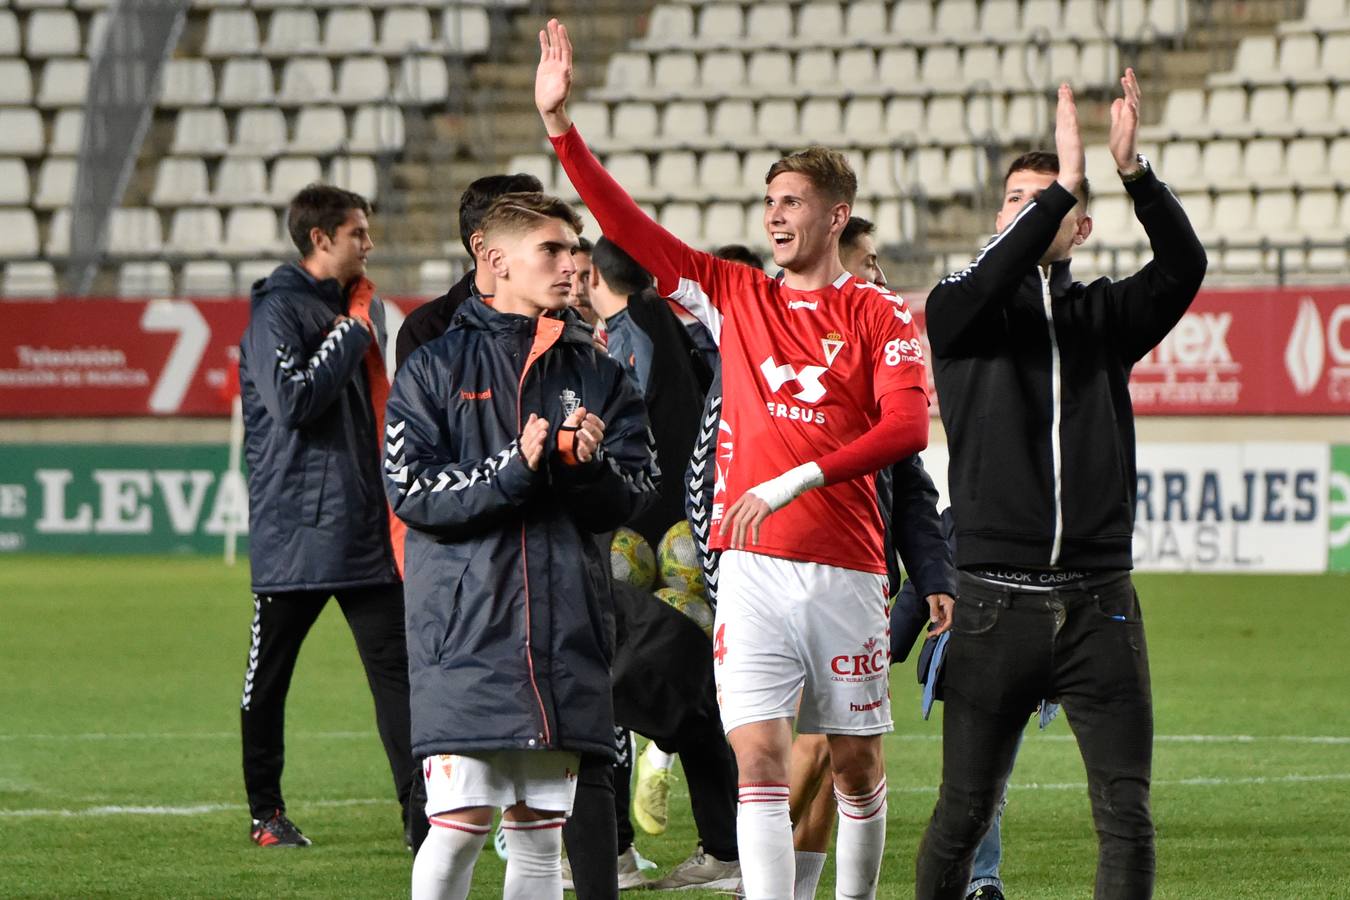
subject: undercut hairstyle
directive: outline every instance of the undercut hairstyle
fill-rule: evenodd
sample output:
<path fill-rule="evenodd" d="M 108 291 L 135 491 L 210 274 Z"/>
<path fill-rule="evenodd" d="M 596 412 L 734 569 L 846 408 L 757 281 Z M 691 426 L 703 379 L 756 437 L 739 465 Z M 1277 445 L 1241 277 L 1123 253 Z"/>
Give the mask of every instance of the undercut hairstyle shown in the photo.
<path fill-rule="evenodd" d="M 515 193 L 543 192 L 542 182 L 533 175 L 518 173 L 485 176 L 472 182 L 461 195 L 459 209 L 459 226 L 462 243 L 471 260 L 474 256 L 470 238 L 472 234 L 480 229 L 484 217 L 495 200 L 504 194 Z"/>
<path fill-rule="evenodd" d="M 744 245 L 736 244 L 729 244 L 716 249 L 713 255 L 718 258 L 743 264 L 763 271 L 764 265 L 764 260 L 762 256 Z"/>
<path fill-rule="evenodd" d="M 578 235 L 578 246 L 576 252 L 579 253 L 583 253 L 592 254 L 594 250 L 594 246 L 590 240 L 585 237 Z"/>
<path fill-rule="evenodd" d="M 850 248 L 856 245 L 861 237 L 875 234 L 876 230 L 875 224 L 864 218 L 857 216 L 851 216 L 841 233 L 839 242 L 841 248 Z"/>
<path fill-rule="evenodd" d="M 353 210 L 358 210 L 369 216 L 372 210 L 370 203 L 359 194 L 334 186 L 316 182 L 308 185 L 299 191 L 290 202 L 287 217 L 287 230 L 302 258 L 308 258 L 315 250 L 311 235 L 312 228 L 318 228 L 331 239 Z"/>
<path fill-rule="evenodd" d="M 630 296 L 651 288 L 653 284 L 653 276 L 620 247 L 606 237 L 602 237 L 596 241 L 592 255 L 592 263 L 610 289 L 619 294 Z"/>
<path fill-rule="evenodd" d="M 1049 151 L 1032 151 L 1023 154 L 1012 161 L 1005 175 L 1004 182 L 1005 189 L 1009 177 L 1019 171 L 1031 171 L 1043 174 L 1058 175 L 1060 168 L 1057 153 Z M 1084 213 L 1088 208 L 1091 198 L 1091 188 L 1086 174 L 1075 194 L 1082 203 Z"/>
<path fill-rule="evenodd" d="M 788 172 L 798 173 L 808 178 L 815 187 L 832 203 L 846 203 L 851 206 L 855 201 L 858 187 L 857 177 L 844 155 L 837 151 L 821 147 L 811 147 L 782 158 L 771 166 L 766 177 L 766 185 L 772 182 L 778 175 Z"/>
<path fill-rule="evenodd" d="M 539 192 L 507 193 L 497 198 L 488 209 L 479 226 L 486 244 L 495 236 L 524 234 L 541 226 L 550 218 L 559 220 L 579 236 L 584 224 L 570 205 L 559 198 Z"/>

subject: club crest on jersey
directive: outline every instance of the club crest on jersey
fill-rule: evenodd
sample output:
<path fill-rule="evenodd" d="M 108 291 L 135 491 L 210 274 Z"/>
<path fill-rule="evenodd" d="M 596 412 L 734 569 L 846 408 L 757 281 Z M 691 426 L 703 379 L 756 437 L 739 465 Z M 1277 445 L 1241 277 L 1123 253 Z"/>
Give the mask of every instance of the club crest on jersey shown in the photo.
<path fill-rule="evenodd" d="M 843 335 L 836 331 L 832 331 L 821 339 L 826 365 L 831 366 L 841 350 L 845 343 Z"/>
<path fill-rule="evenodd" d="M 565 416 L 570 416 L 580 408 L 580 398 L 572 389 L 564 389 L 560 395 L 560 399 L 563 411 Z"/>

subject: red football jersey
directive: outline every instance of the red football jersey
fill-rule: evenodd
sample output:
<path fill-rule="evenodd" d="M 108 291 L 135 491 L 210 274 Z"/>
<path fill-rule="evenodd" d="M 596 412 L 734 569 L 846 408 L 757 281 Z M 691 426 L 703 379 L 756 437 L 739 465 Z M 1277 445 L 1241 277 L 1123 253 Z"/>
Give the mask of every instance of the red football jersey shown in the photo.
<path fill-rule="evenodd" d="M 832 284 L 816 291 L 797 291 L 760 271 L 692 249 L 650 220 L 603 170 L 574 130 L 552 141 L 570 179 L 609 236 L 657 278 L 658 291 L 685 307 L 707 325 L 721 349 L 724 396 L 713 521 L 719 523 L 725 510 L 749 488 L 846 445 L 872 428 L 880 419 L 880 398 L 891 392 L 927 385 L 919 336 L 905 302 L 893 293 L 846 273 Z M 806 492 L 767 518 L 751 551 L 884 574 L 883 531 L 872 474 Z M 715 527 L 713 546 L 725 550 L 728 541 Z"/>

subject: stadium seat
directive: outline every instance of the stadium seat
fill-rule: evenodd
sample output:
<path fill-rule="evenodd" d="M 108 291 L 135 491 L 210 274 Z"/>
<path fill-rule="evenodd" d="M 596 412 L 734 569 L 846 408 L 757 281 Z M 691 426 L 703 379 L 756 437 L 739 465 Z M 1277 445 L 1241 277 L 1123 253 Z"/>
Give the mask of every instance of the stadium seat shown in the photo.
<path fill-rule="evenodd" d="M 1338 113 L 1350 112 L 1346 109 L 1336 109 L 1333 104 L 1333 94 L 1330 86 L 1323 85 L 1304 85 L 1294 89 L 1292 101 L 1287 108 L 1287 119 L 1278 130 L 1262 132 L 1292 137 L 1317 135 L 1330 137 L 1340 133 L 1345 126 L 1345 120 L 1335 118 Z"/>
<path fill-rule="evenodd" d="M 961 39 L 979 33 L 978 8 L 975 0 L 945 0 L 937 5 L 933 22 L 933 30 L 945 40 Z"/>
<path fill-rule="evenodd" d="M 842 117 L 840 100 L 832 98 L 817 97 L 806 100 L 803 104 L 800 113 L 800 125 L 799 132 L 803 141 L 826 146 L 838 146 L 842 141 Z"/>
<path fill-rule="evenodd" d="M 965 104 L 965 117 L 964 126 L 967 139 L 983 143 L 996 143 L 1000 141 L 1006 114 L 1004 99 L 996 94 L 977 94 L 969 97 Z"/>
<path fill-rule="evenodd" d="M 544 193 L 554 193 L 554 171 L 555 163 L 553 155 L 539 154 L 526 154 L 511 157 L 506 168 L 507 172 L 533 175 L 541 181 Z"/>
<path fill-rule="evenodd" d="M 368 200 L 375 201 L 379 196 L 379 181 L 377 168 L 373 159 L 363 156 L 341 156 L 335 158 L 329 163 L 328 182 L 359 194 Z"/>
<path fill-rule="evenodd" d="M 324 180 L 320 161 L 313 157 L 284 157 L 273 162 L 268 192 L 268 202 L 277 207 L 287 206 L 294 195 L 307 185 Z"/>
<path fill-rule="evenodd" d="M 1100 16 L 1101 6 L 1097 0 L 1065 0 L 1061 29 L 1058 33 L 1067 38 L 1082 39 L 1097 39 L 1112 38 L 1112 33 L 1104 25 Z M 1024 23 L 1028 17 L 1024 8 Z"/>
<path fill-rule="evenodd" d="M 743 198 L 745 193 L 741 181 L 742 164 L 737 154 L 732 151 L 710 151 L 703 154 L 698 161 L 698 172 L 695 181 L 686 182 L 687 187 L 692 187 L 696 180 L 697 186 L 696 192 L 686 189 L 686 193 L 702 192 L 705 196 L 728 198 Z"/>
<path fill-rule="evenodd" d="M 745 55 L 738 51 L 720 50 L 704 54 L 700 67 L 699 79 L 703 95 L 711 97 L 723 97 L 747 85 L 748 75 Z M 658 80 L 653 83 L 658 86 L 662 83 Z"/>
<path fill-rule="evenodd" d="M 72 158 L 51 156 L 43 159 L 39 168 L 36 186 L 31 204 L 37 209 L 46 211 L 68 206 L 72 203 L 77 169 L 76 161 Z"/>
<path fill-rule="evenodd" d="M 1104 19 L 1106 29 L 1109 33 L 1127 41 L 1137 42 L 1144 38 L 1148 21 L 1148 14 L 1144 0 L 1108 0 L 1105 10 Z"/>
<path fill-rule="evenodd" d="M 242 206 L 230 209 L 226 217 L 224 239 L 220 251 L 222 255 L 237 258 L 274 254 L 280 251 L 277 229 L 277 219 L 273 210 L 266 207 L 252 207 Z"/>
<path fill-rule="evenodd" d="M 1337 220 L 1337 194 L 1329 190 L 1305 191 L 1297 199 L 1293 230 L 1313 240 L 1344 239 L 1345 232 L 1339 227 Z"/>
<path fill-rule="evenodd" d="M 1335 187 L 1336 182 L 1329 169 L 1328 154 L 1328 143 L 1320 138 L 1301 138 L 1290 141 L 1284 155 L 1284 162 L 1279 179 L 1273 179 L 1269 173 L 1247 171 L 1256 183 L 1271 186 L 1282 186 L 1309 190 Z"/>
<path fill-rule="evenodd" d="M 282 71 L 281 86 L 276 98 L 278 103 L 293 106 L 306 106 L 310 104 L 331 102 L 333 98 L 332 68 L 328 60 L 323 58 L 291 58 L 286 61 Z"/>
<path fill-rule="evenodd" d="M 998 78 L 1001 87 L 1008 90 L 1020 92 L 1039 87 L 1046 79 L 1044 54 L 1033 45 L 1027 44 L 1011 44 L 1001 48 Z"/>
<path fill-rule="evenodd" d="M 1271 35 L 1249 35 L 1239 40 L 1231 71 L 1211 74 L 1207 80 L 1211 86 L 1231 86 L 1280 84 L 1277 40 Z"/>
<path fill-rule="evenodd" d="M 78 19 L 73 11 L 62 9 L 43 9 L 30 13 L 26 22 L 24 55 L 30 58 L 69 57 L 79 56 L 82 51 Z"/>
<path fill-rule="evenodd" d="M 486 10 L 470 7 L 451 7 L 446 9 L 443 15 L 443 39 L 452 53 L 465 56 L 479 55 L 488 51 L 490 44 L 490 24 Z"/>
<path fill-rule="evenodd" d="M 235 295 L 235 291 L 233 270 L 229 262 L 218 260 L 190 260 L 184 263 L 181 272 L 180 293 L 185 297 L 221 297 Z"/>
<path fill-rule="evenodd" d="M 1214 202 L 1212 226 L 1210 236 L 1228 240 L 1249 240 L 1252 236 L 1252 222 L 1254 202 L 1252 195 L 1244 191 L 1219 194 Z M 1207 237 L 1201 234 L 1202 241 Z"/>
<path fill-rule="evenodd" d="M 83 106 L 86 100 L 89 75 L 89 61 L 85 59 L 60 59 L 48 59 L 43 66 L 36 102 L 37 107 L 47 109 L 61 107 L 74 107 Z"/>
<path fill-rule="evenodd" d="M 1322 59 L 1322 43 L 1316 35 L 1288 35 L 1280 40 L 1278 77 L 1297 83 L 1315 83 L 1325 80 L 1325 75 L 1321 71 L 1319 65 Z"/>
<path fill-rule="evenodd" d="M 271 104 L 274 97 L 274 82 L 271 64 L 263 58 L 233 58 L 224 62 L 217 101 L 221 106 L 234 107 Z"/>
<path fill-rule="evenodd" d="M 873 220 L 878 229 L 877 242 L 884 246 L 912 240 L 915 235 L 917 214 L 913 202 L 908 200 L 884 199 L 876 204 Z"/>
<path fill-rule="evenodd" d="M 613 132 L 610 143 L 617 147 L 642 146 L 648 143 L 658 134 L 659 124 L 657 109 L 653 103 L 641 101 L 620 103 L 615 109 L 613 119 Z"/>
<path fill-rule="evenodd" d="M 1329 144 L 1327 158 L 1327 170 L 1340 189 L 1344 190 L 1350 186 L 1350 138 L 1337 138 Z"/>
<path fill-rule="evenodd" d="M 916 97 L 902 97 L 891 97 L 885 104 L 883 132 L 886 136 L 899 139 L 910 144 L 918 143 L 924 136 L 925 114 L 923 101 Z"/>
<path fill-rule="evenodd" d="M 877 66 L 880 81 L 890 86 L 884 93 L 896 92 L 909 93 L 922 88 L 919 72 L 919 61 L 918 52 L 912 47 L 886 48 L 881 52 Z"/>
<path fill-rule="evenodd" d="M 169 297 L 174 294 L 173 275 L 168 263 L 161 260 L 123 263 L 119 268 L 118 283 L 118 295 L 125 298 L 150 298 Z"/>
<path fill-rule="evenodd" d="M 394 101 L 408 105 L 428 105 L 445 101 L 449 95 L 449 73 L 444 59 L 437 55 L 407 56 L 402 60 L 394 92 Z"/>
<path fill-rule="evenodd" d="M 1019 32 L 1028 39 L 1045 41 L 1062 37 L 1079 37 L 1080 35 L 1066 31 L 1063 16 L 1067 9 L 1062 11 L 1059 0 L 1026 0 L 1023 6 L 1019 27 Z"/>
<path fill-rule="evenodd" d="M 321 157 L 338 152 L 347 141 L 347 118 L 339 107 L 302 107 L 296 116 L 296 130 L 290 142 L 285 144 L 284 151 L 296 155 L 311 155 Z"/>
<path fill-rule="evenodd" d="M 343 56 L 349 54 L 370 53 L 375 46 L 375 23 L 373 13 L 367 8 L 356 7 L 331 10 L 328 14 L 323 28 L 323 52 L 331 56 Z"/>
<path fill-rule="evenodd" d="M 846 40 L 855 43 L 871 43 L 883 35 L 888 29 L 886 4 L 877 0 L 858 0 L 846 4 L 843 34 Z"/>
<path fill-rule="evenodd" d="M 279 9 L 271 14 L 263 50 L 268 55 L 286 57 L 318 53 L 321 47 L 318 15 L 314 9 L 293 7 Z M 335 11 L 329 13 L 330 17 L 339 14 Z"/>
<path fill-rule="evenodd" d="M 235 267 L 235 292 L 241 296 L 249 296 L 254 283 L 271 275 L 280 264 L 276 259 L 253 259 L 239 262 Z M 291 255 L 295 248 L 291 247 L 285 251 L 281 251 L 278 255 Z"/>
<path fill-rule="evenodd" d="M 605 168 L 626 190 L 635 195 L 649 193 L 652 186 L 652 178 L 651 167 L 646 156 L 640 153 L 614 153 L 605 159 Z"/>
<path fill-rule="evenodd" d="M 1324 75 L 1339 82 L 1350 80 L 1350 32 L 1327 35 L 1322 38 L 1319 70 Z"/>
<path fill-rule="evenodd" d="M 661 3 L 657 5 L 649 15 L 647 36 L 639 45 L 653 49 L 687 47 L 694 43 L 695 23 L 693 7 Z"/>
<path fill-rule="evenodd" d="M 788 4 L 775 2 L 761 2 L 748 5 L 744 19 L 745 45 L 770 47 L 781 46 L 788 42 L 792 36 L 792 12 Z"/>
<path fill-rule="evenodd" d="M 1209 93 L 1205 122 L 1208 134 L 1220 137 L 1244 137 L 1253 133 L 1256 120 L 1248 117 L 1247 104 L 1247 94 L 1243 88 L 1218 88 Z"/>
<path fill-rule="evenodd" d="M 107 235 L 107 252 L 113 257 L 150 257 L 159 255 L 163 247 L 162 227 L 158 212 L 152 208 L 138 207 L 113 208 L 108 222 Z"/>
<path fill-rule="evenodd" d="M 17 18 L 13 12 L 7 9 L 0 9 L 0 57 L 17 57 L 21 55 L 21 47 L 20 32 Z"/>
<path fill-rule="evenodd" d="M 71 209 L 67 207 L 54 210 L 47 227 L 42 256 L 50 259 L 64 259 L 70 254 Z M 0 210 L 0 247 L 3 247 L 4 235 L 9 233 L 3 212 Z M 36 248 L 30 252 L 23 252 L 20 256 L 37 256 Z M 36 223 L 34 223 L 34 234 L 36 234 Z M 34 238 L 34 247 L 36 247 L 36 238 Z M 0 250 L 0 256 L 4 252 Z"/>
<path fill-rule="evenodd" d="M 74 155 L 78 153 L 82 142 L 84 119 L 84 111 L 80 109 L 64 109 L 57 112 L 52 128 L 52 136 L 48 151 L 54 155 Z M 0 134 L 6 130 L 0 125 Z M 222 113 L 220 122 L 224 121 Z"/>
<path fill-rule="evenodd" d="M 1000 49 L 993 45 L 966 46 L 961 57 L 961 85 L 970 88 L 980 87 L 984 92 L 991 90 L 997 82 L 1000 65 Z"/>
<path fill-rule="evenodd" d="M 1212 190 L 1217 191 L 1250 189 L 1250 184 L 1242 175 L 1242 164 L 1243 144 L 1236 140 L 1213 140 L 1204 145 L 1201 155 L 1200 171 Z"/>
<path fill-rule="evenodd" d="M 342 60 L 339 64 L 336 93 L 336 101 L 342 105 L 351 106 L 385 100 L 390 93 L 389 70 L 384 58 L 376 56 L 354 56 Z M 421 86 L 415 71 L 411 80 L 412 84 Z M 444 97 L 444 85 L 440 85 L 442 98 Z M 435 89 L 437 85 L 427 84 L 429 88 Z M 428 82 L 435 77 L 429 74 Z M 416 96 L 409 92 L 408 97 Z M 433 62 L 441 61 L 433 58 Z"/>
<path fill-rule="evenodd" d="M 215 102 L 215 80 L 210 62 L 204 59 L 172 59 L 167 62 L 160 84 L 159 107 L 172 109 L 189 106 L 209 106 Z"/>
<path fill-rule="evenodd" d="M 653 69 L 652 76 L 654 83 L 676 97 L 689 92 L 699 84 L 699 74 L 698 61 L 694 54 L 682 52 L 666 52 L 657 56 Z"/>
<path fill-rule="evenodd" d="M 665 229 L 691 246 L 701 247 L 704 242 L 701 211 L 698 204 L 690 202 L 672 202 L 664 205 L 660 210 L 659 219 L 660 223 Z"/>
<path fill-rule="evenodd" d="M 1148 12 L 1148 23 L 1159 35 L 1171 37 L 1181 35 L 1185 30 L 1189 20 L 1188 13 L 1188 0 L 1151 0 Z"/>
<path fill-rule="evenodd" d="M 862 88 L 875 88 L 878 80 L 878 69 L 876 53 L 868 48 L 852 48 L 840 52 L 837 64 L 837 79 L 845 89 L 852 91 Z M 902 74 L 887 71 L 888 80 Z M 910 53 L 917 65 L 917 55 Z"/>
<path fill-rule="evenodd" d="M 979 24 L 978 33 L 991 40 L 1006 41 L 1016 37 L 1021 28 L 1021 14 L 1017 0 L 984 0 L 979 13 Z"/>
<path fill-rule="evenodd" d="M 571 119 L 578 132 L 589 142 L 601 141 L 609 136 L 610 130 L 610 116 L 608 107 L 605 103 L 585 102 L 573 104 L 569 111 Z"/>
<path fill-rule="evenodd" d="M 236 118 L 234 138 L 228 152 L 235 155 L 271 157 L 283 152 L 286 146 L 286 122 L 281 110 L 272 108 L 248 108 L 241 111 Z M 298 131 L 319 113 L 325 112 L 323 108 L 301 109 L 295 124 Z"/>
<path fill-rule="evenodd" d="M 742 190 L 750 196 L 760 198 L 761 204 L 766 188 L 766 177 L 769 170 L 780 158 L 780 153 L 769 150 L 755 150 L 747 153 L 742 162 L 741 176 Z"/>
<path fill-rule="evenodd" d="M 696 158 L 693 152 L 685 150 L 662 151 L 657 158 L 652 175 L 652 195 L 662 198 L 682 199 L 700 194 L 695 185 L 707 188 L 712 186 L 702 184 L 696 169 Z M 711 154 L 705 154 L 703 159 L 707 159 Z"/>
<path fill-rule="evenodd" d="M 960 85 L 961 79 L 960 50 L 954 46 L 934 46 L 926 49 L 923 55 L 920 72 L 921 81 L 928 85 Z"/>
<path fill-rule="evenodd" d="M 103 51 L 103 45 L 106 39 L 109 14 L 105 11 L 99 11 L 90 18 L 86 32 L 86 36 L 84 44 L 83 55 L 92 59 Z"/>
<path fill-rule="evenodd" d="M 795 136 L 800 133 L 802 126 L 799 122 L 797 106 L 793 100 L 765 100 L 758 105 L 755 121 L 755 134 L 770 139 L 770 143 L 775 140 L 789 144 L 798 143 Z"/>
<path fill-rule="evenodd" d="M 30 186 L 27 166 L 21 158 L 0 158 L 0 206 L 28 206 L 30 199 Z"/>
<path fill-rule="evenodd" d="M 908 182 L 903 151 L 884 148 L 870 151 L 866 155 L 864 165 L 858 174 L 860 179 L 859 189 L 862 194 L 885 198 L 908 190 Z"/>
<path fill-rule="evenodd" d="M 1041 138 L 1049 133 L 1053 119 L 1053 109 L 1048 101 L 1040 95 L 1028 94 L 1018 94 L 1010 98 L 1005 110 L 1003 134 L 1010 140 L 1027 140 Z"/>
<path fill-rule="evenodd" d="M 1242 170 L 1227 179 L 1218 178 L 1211 172 L 1211 178 L 1219 189 L 1234 189 L 1245 183 L 1259 190 L 1286 189 L 1293 187 L 1285 171 L 1285 145 L 1280 139 L 1260 138 L 1247 141 L 1242 149 Z"/>
<path fill-rule="evenodd" d="M 26 107 L 32 103 L 33 97 L 32 81 L 29 65 L 24 59 L 2 59 L 0 63 L 0 106 Z"/>
<path fill-rule="evenodd" d="M 170 152 L 176 155 L 220 155 L 229 143 L 228 128 L 224 112 L 217 108 L 191 108 L 181 110 L 177 115 Z M 68 152 L 78 152 L 78 141 L 74 150 Z"/>
<path fill-rule="evenodd" d="M 844 17 L 839 3 L 811 2 L 799 8 L 795 31 L 796 45 L 805 48 L 818 47 L 822 41 L 829 43 L 845 33 Z"/>
<path fill-rule="evenodd" d="M 758 51 L 752 55 L 746 73 L 746 79 L 750 90 L 746 93 L 750 96 L 761 96 L 767 93 L 779 93 L 785 88 L 790 90 L 794 87 L 792 83 L 792 59 L 785 51 Z"/>
<path fill-rule="evenodd" d="M 966 143 L 969 139 L 965 123 L 965 103 L 961 96 L 938 96 L 931 99 L 927 105 L 923 129 L 928 139 L 936 143 L 951 144 Z"/>
<path fill-rule="evenodd" d="M 381 106 L 364 106 L 358 109 L 353 117 L 349 147 L 352 153 L 372 155 L 402 151 L 405 140 L 405 125 L 402 112 L 396 107 L 385 105 Z"/>
<path fill-rule="evenodd" d="M 210 195 L 205 161 L 198 157 L 165 157 L 158 161 L 154 188 L 151 194 L 151 203 L 157 207 L 172 207 L 205 203 Z"/>
<path fill-rule="evenodd" d="M 430 49 L 433 45 L 431 16 L 425 8 L 396 8 L 387 10 L 381 17 L 377 47 L 377 51 L 386 55 L 397 55 Z"/>
<path fill-rule="evenodd" d="M 42 261 L 20 261 L 8 263 L 5 267 L 3 286 L 3 296 L 10 298 L 38 298 L 55 296 L 58 292 L 58 284 L 54 268 L 50 262 Z"/>
<path fill-rule="evenodd" d="M 619 52 L 611 56 L 607 65 L 605 85 L 606 95 L 617 99 L 642 93 L 650 87 L 652 82 L 652 67 L 650 55 L 645 53 Z"/>
<path fill-rule="evenodd" d="M 921 36 L 929 34 L 935 28 L 933 5 L 926 0 L 899 0 L 892 9 L 888 30 L 892 36 Z"/>
<path fill-rule="evenodd" d="M 222 222 L 219 210 L 207 207 L 176 209 L 171 217 L 168 243 L 166 249 L 170 254 L 185 257 L 216 256 L 222 253 Z"/>
<path fill-rule="evenodd" d="M 947 176 L 949 185 L 958 194 L 975 194 L 981 190 L 986 180 L 986 166 L 983 153 L 977 153 L 977 149 L 969 145 L 960 145 L 952 148 L 947 159 Z"/>
<path fill-rule="evenodd" d="M 1078 70 L 1081 83 L 1086 86 L 1103 87 L 1118 91 L 1118 80 L 1123 69 L 1116 44 L 1108 39 L 1083 43 L 1081 49 Z"/>
<path fill-rule="evenodd" d="M 419 293 L 424 296 L 433 297 L 441 295 L 455 280 L 454 266 L 449 260 L 439 259 L 422 260 L 419 266 Z"/>
<path fill-rule="evenodd" d="M 745 211 L 742 203 L 738 201 L 718 201 L 709 204 L 704 211 L 704 240 L 710 245 L 718 245 L 743 242 L 746 238 L 747 227 Z"/>
<path fill-rule="evenodd" d="M 914 153 L 912 171 L 916 189 L 929 198 L 941 200 L 950 199 L 955 193 L 948 179 L 946 153 L 942 148 L 932 147 L 921 147 Z"/>
<path fill-rule="evenodd" d="M 251 9 L 213 9 L 209 14 L 202 52 L 206 57 L 231 57 L 255 54 L 260 51 L 257 19 Z"/>
<path fill-rule="evenodd" d="M 716 4 L 703 7 L 698 18 L 698 43 L 712 47 L 725 47 L 742 46 L 743 35 L 748 46 L 766 46 L 773 41 L 762 42 L 757 41 L 754 35 L 744 35 L 742 9 L 739 5 L 727 4 Z"/>

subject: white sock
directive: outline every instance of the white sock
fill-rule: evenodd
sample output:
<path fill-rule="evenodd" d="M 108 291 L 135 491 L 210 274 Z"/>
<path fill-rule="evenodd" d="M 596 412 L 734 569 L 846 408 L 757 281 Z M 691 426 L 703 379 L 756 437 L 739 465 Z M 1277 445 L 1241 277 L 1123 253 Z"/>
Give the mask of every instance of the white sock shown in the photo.
<path fill-rule="evenodd" d="M 795 875 L 794 900 L 814 900 L 820 878 L 822 874 L 827 854 L 822 852 L 795 850 Z"/>
<path fill-rule="evenodd" d="M 737 835 L 742 876 L 746 900 L 783 900 L 792 896 L 795 870 L 789 809 L 789 785 L 775 783 L 740 784 L 738 794 Z"/>
<path fill-rule="evenodd" d="M 836 797 L 839 814 L 839 826 L 836 844 L 836 900 L 870 900 L 875 897 L 881 861 L 885 843 L 887 800 L 887 785 L 884 777 L 874 790 L 862 794 L 846 795 L 836 790 Z"/>
<path fill-rule="evenodd" d="M 502 826 L 505 833 L 508 856 L 502 900 L 549 900 L 563 897 L 561 870 L 562 831 L 565 818 L 560 818 L 532 821 L 503 821 Z"/>
<path fill-rule="evenodd" d="M 661 769 L 669 769 L 672 765 L 676 755 L 663 752 L 654 742 L 649 744 L 644 753 L 647 760 L 652 766 Z"/>
<path fill-rule="evenodd" d="M 468 894 L 476 861 L 490 831 L 490 826 L 479 826 L 434 816 L 429 833 L 416 855 L 412 871 L 411 900 L 465 900 Z"/>

